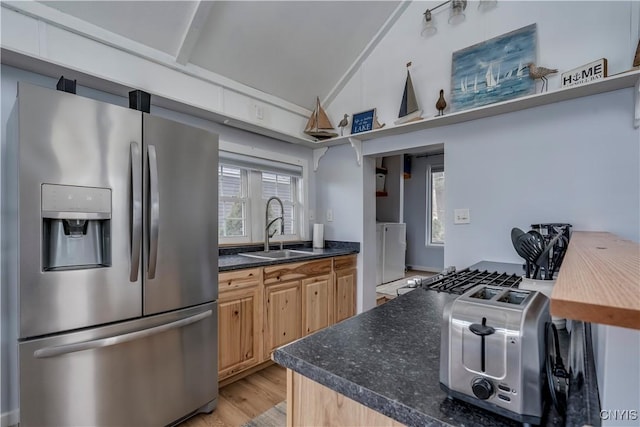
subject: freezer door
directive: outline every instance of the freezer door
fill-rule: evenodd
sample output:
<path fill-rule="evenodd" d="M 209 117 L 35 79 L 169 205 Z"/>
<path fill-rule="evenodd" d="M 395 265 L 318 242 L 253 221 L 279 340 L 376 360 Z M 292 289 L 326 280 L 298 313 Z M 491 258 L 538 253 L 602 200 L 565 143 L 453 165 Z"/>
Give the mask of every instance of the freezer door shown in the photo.
<path fill-rule="evenodd" d="M 20 425 L 24 427 L 33 426 L 164 426 L 201 408 L 211 411 L 217 402 L 217 303 L 212 303 L 175 312 L 79 332 L 19 343 L 20 371 Z"/>
<path fill-rule="evenodd" d="M 15 213 L 16 225 L 15 242 L 10 242 L 11 247 L 18 248 L 16 283 L 19 287 L 20 337 L 24 338 L 133 318 L 142 315 L 141 279 L 132 260 L 133 226 L 137 220 L 132 215 L 134 194 L 131 190 L 136 159 L 142 166 L 141 113 L 136 111 L 67 93 L 21 83 L 18 90 L 18 141 L 16 189 Z M 102 260 L 106 265 L 95 268 L 86 267 L 47 269 L 45 254 L 49 251 L 68 263 L 91 252 L 77 246 L 75 252 L 65 252 L 69 247 L 55 247 L 46 237 L 55 230 L 47 225 L 53 215 L 59 218 L 73 218 L 95 208 L 88 199 L 97 194 L 103 199 L 100 208 L 108 218 L 108 237 L 103 240 L 110 258 Z M 72 236 L 62 236 L 70 244 L 74 243 Z M 60 190 L 54 198 L 51 189 Z M 45 209 L 59 211 L 45 213 Z"/>
<path fill-rule="evenodd" d="M 148 315 L 207 302 L 217 299 L 218 249 L 217 242 L 218 170 L 218 139 L 216 134 L 161 118 L 143 114 L 144 157 L 144 184 L 143 188 L 145 228 L 143 271 L 145 279 L 143 294 L 143 314 Z"/>

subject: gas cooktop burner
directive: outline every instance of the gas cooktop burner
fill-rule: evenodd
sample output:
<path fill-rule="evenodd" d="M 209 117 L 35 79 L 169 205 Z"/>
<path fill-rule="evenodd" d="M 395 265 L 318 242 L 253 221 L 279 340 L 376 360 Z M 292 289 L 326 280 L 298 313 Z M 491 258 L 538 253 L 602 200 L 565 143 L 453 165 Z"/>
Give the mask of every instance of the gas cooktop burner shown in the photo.
<path fill-rule="evenodd" d="M 478 285 L 486 285 L 516 288 L 522 279 L 520 275 L 492 272 L 485 270 L 474 270 L 467 269 L 459 271 L 446 271 L 426 280 L 422 280 L 421 288 L 456 294 L 462 294 L 468 290 Z"/>

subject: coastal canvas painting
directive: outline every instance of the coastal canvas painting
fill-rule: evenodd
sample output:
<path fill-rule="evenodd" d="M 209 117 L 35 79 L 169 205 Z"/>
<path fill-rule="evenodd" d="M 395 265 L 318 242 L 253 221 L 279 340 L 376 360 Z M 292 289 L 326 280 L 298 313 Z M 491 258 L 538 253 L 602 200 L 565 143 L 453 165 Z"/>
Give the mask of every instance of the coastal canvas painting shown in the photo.
<path fill-rule="evenodd" d="M 527 63 L 535 62 L 536 52 L 536 23 L 527 26 L 461 50 L 453 53 L 452 64 L 451 99 L 452 111 L 460 111 L 535 93 L 535 81 L 529 78 Z"/>

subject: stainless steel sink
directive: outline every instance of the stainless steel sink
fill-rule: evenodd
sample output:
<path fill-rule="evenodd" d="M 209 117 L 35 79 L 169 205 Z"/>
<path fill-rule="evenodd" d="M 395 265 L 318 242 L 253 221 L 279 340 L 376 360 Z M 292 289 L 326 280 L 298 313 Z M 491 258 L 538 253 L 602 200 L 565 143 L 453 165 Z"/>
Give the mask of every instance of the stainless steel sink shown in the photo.
<path fill-rule="evenodd" d="M 240 253 L 237 255 L 248 257 L 261 259 L 274 260 L 294 258 L 302 257 L 311 255 L 314 253 L 311 251 L 296 250 L 290 249 L 286 249 L 284 250 L 279 250 L 261 251 Z"/>

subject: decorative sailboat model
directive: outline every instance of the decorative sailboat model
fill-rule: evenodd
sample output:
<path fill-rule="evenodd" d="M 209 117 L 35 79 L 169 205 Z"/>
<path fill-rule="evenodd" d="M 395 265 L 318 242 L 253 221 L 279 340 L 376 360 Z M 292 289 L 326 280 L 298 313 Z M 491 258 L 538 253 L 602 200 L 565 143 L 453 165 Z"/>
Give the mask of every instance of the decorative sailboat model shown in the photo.
<path fill-rule="evenodd" d="M 407 66 L 407 75 L 401 104 L 399 114 L 399 118 L 394 123 L 397 125 L 413 121 L 422 120 L 422 110 L 418 106 L 409 70 L 412 63 L 408 61 Z"/>
<path fill-rule="evenodd" d="M 310 117 L 305 128 L 304 133 L 314 137 L 320 140 L 338 136 L 338 134 L 330 131 L 335 129 L 334 128 L 327 115 L 320 105 L 319 97 L 317 97 L 316 107 Z"/>

